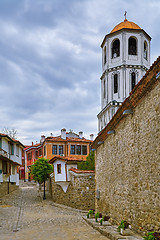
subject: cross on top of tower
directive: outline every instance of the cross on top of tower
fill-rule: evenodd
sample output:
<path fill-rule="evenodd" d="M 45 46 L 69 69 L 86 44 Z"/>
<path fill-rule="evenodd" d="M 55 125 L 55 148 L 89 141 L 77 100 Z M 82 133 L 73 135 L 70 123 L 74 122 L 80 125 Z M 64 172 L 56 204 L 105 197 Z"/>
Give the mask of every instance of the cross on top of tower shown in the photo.
<path fill-rule="evenodd" d="M 127 11 L 125 11 L 124 16 L 125 16 L 125 20 L 128 20 L 126 19 Z"/>

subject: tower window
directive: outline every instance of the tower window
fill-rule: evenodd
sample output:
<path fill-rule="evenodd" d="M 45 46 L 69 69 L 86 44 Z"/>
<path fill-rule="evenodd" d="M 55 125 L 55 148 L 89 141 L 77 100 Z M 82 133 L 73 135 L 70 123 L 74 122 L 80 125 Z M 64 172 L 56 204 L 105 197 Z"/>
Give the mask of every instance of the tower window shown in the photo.
<path fill-rule="evenodd" d="M 114 77 L 114 94 L 117 93 L 118 93 L 118 74 L 115 74 Z"/>
<path fill-rule="evenodd" d="M 137 43 L 135 38 L 131 37 L 129 39 L 129 43 L 128 54 L 131 55 L 137 55 Z"/>
<path fill-rule="evenodd" d="M 104 66 L 106 63 L 106 45 L 104 48 Z"/>
<path fill-rule="evenodd" d="M 104 98 L 106 98 L 106 82 L 104 78 Z"/>
<path fill-rule="evenodd" d="M 147 43 L 148 42 L 144 41 L 144 57 L 147 61 L 147 56 L 148 58 L 147 54 L 147 50 L 148 46 L 147 48 Z"/>
<path fill-rule="evenodd" d="M 112 58 L 115 58 L 120 56 L 120 43 L 119 39 L 117 39 L 113 42 L 112 49 Z"/>
<path fill-rule="evenodd" d="M 135 86 L 136 84 L 136 76 L 135 72 L 132 72 L 131 77 L 131 89 L 132 91 Z"/>

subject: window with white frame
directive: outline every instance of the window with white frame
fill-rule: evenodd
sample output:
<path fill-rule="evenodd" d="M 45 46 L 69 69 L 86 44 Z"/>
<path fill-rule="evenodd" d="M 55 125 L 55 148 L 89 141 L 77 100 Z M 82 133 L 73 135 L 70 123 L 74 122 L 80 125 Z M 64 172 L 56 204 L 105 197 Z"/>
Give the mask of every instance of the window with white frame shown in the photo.
<path fill-rule="evenodd" d="M 106 63 L 106 45 L 104 48 L 104 66 Z"/>
<path fill-rule="evenodd" d="M 46 147 L 45 145 L 43 149 L 44 151 L 44 157 L 46 154 Z"/>
<path fill-rule="evenodd" d="M 9 153 L 12 155 L 14 155 L 14 144 L 10 142 L 9 147 Z"/>
<path fill-rule="evenodd" d="M 114 74 L 114 94 L 118 93 L 118 74 L 116 74 L 118 73 Z"/>
<path fill-rule="evenodd" d="M 104 84 L 103 89 L 103 93 L 105 99 L 106 97 L 106 82 L 104 78 L 103 86 Z"/>
<path fill-rule="evenodd" d="M 115 58 L 120 56 L 120 43 L 119 39 L 115 39 L 112 44 L 112 58 Z"/>
<path fill-rule="evenodd" d="M 144 41 L 144 57 L 147 61 L 148 55 L 148 46 L 146 41 Z"/>
<path fill-rule="evenodd" d="M 75 155 L 75 145 L 71 145 L 70 150 L 70 154 Z"/>
<path fill-rule="evenodd" d="M 82 155 L 87 155 L 87 145 L 82 145 Z"/>
<path fill-rule="evenodd" d="M 128 54 L 131 55 L 137 55 L 137 41 L 135 37 L 130 37 L 128 41 Z"/>
<path fill-rule="evenodd" d="M 52 145 L 52 153 L 53 155 L 57 155 L 57 145 Z"/>
<path fill-rule="evenodd" d="M 135 86 L 136 84 L 136 74 L 137 73 L 133 72 L 131 74 L 131 89 L 132 91 Z"/>
<path fill-rule="evenodd" d="M 8 172 L 8 170 L 7 161 L 2 161 L 2 170 L 3 174 L 7 174 Z"/>
<path fill-rule="evenodd" d="M 64 151 L 63 153 L 63 145 L 59 145 L 59 155 L 63 155 Z"/>
<path fill-rule="evenodd" d="M 57 164 L 57 173 L 60 174 L 61 174 L 61 164 Z"/>
<path fill-rule="evenodd" d="M 19 156 L 19 145 L 17 143 L 16 148 L 16 156 Z"/>
<path fill-rule="evenodd" d="M 77 155 L 81 155 L 81 145 L 76 145 L 76 153 Z"/>

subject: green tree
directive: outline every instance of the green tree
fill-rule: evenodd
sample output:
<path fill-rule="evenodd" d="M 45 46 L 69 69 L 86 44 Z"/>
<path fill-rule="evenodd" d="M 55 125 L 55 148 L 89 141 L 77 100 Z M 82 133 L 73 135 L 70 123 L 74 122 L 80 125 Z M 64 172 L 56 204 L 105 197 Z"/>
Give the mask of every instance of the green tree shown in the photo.
<path fill-rule="evenodd" d="M 44 194 L 43 199 L 46 199 L 45 192 L 45 182 L 49 177 L 50 175 L 53 171 L 53 166 L 50 164 L 49 164 L 47 159 L 43 158 L 39 158 L 31 167 L 31 175 L 32 175 L 34 180 L 38 182 L 40 184 L 44 183 Z"/>
<path fill-rule="evenodd" d="M 91 150 L 90 154 L 87 156 L 86 161 L 78 163 L 78 169 L 83 170 L 95 170 L 95 155 L 94 151 Z"/>

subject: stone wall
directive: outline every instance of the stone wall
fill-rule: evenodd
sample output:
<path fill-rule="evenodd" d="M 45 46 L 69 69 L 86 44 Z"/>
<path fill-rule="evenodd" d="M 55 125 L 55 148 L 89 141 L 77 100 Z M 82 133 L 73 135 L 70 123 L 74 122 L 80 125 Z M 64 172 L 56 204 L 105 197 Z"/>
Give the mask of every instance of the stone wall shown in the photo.
<path fill-rule="evenodd" d="M 1 197 L 8 194 L 8 182 L 4 182 L 0 183 L 0 197 Z M 15 185 L 17 184 L 16 183 L 9 183 L 9 193 L 17 189 L 19 187 Z"/>
<path fill-rule="evenodd" d="M 51 181 L 51 192 L 53 201 L 57 203 L 67 205 L 75 208 L 84 210 L 95 209 L 95 174 L 93 173 L 88 174 L 88 173 L 81 174 L 71 173 L 71 181 L 67 183 L 69 184 L 66 194 L 63 190 L 61 186 L 56 183 L 55 184 L 54 177 L 50 179 Z"/>
<path fill-rule="evenodd" d="M 156 230 L 160 229 L 160 189 L 159 185 L 160 175 L 160 150 L 159 146 L 160 140 L 160 82 L 158 82 L 141 100 L 135 109 L 133 115 L 128 115 L 122 119 L 120 123 L 115 130 L 115 134 L 108 135 L 103 144 L 98 147 L 96 153 L 96 187 L 100 192 L 100 200 L 96 199 L 96 210 L 111 216 L 117 224 L 123 219 L 131 223 L 131 224 L 136 231 L 143 230 L 148 230 L 152 229 Z"/>

